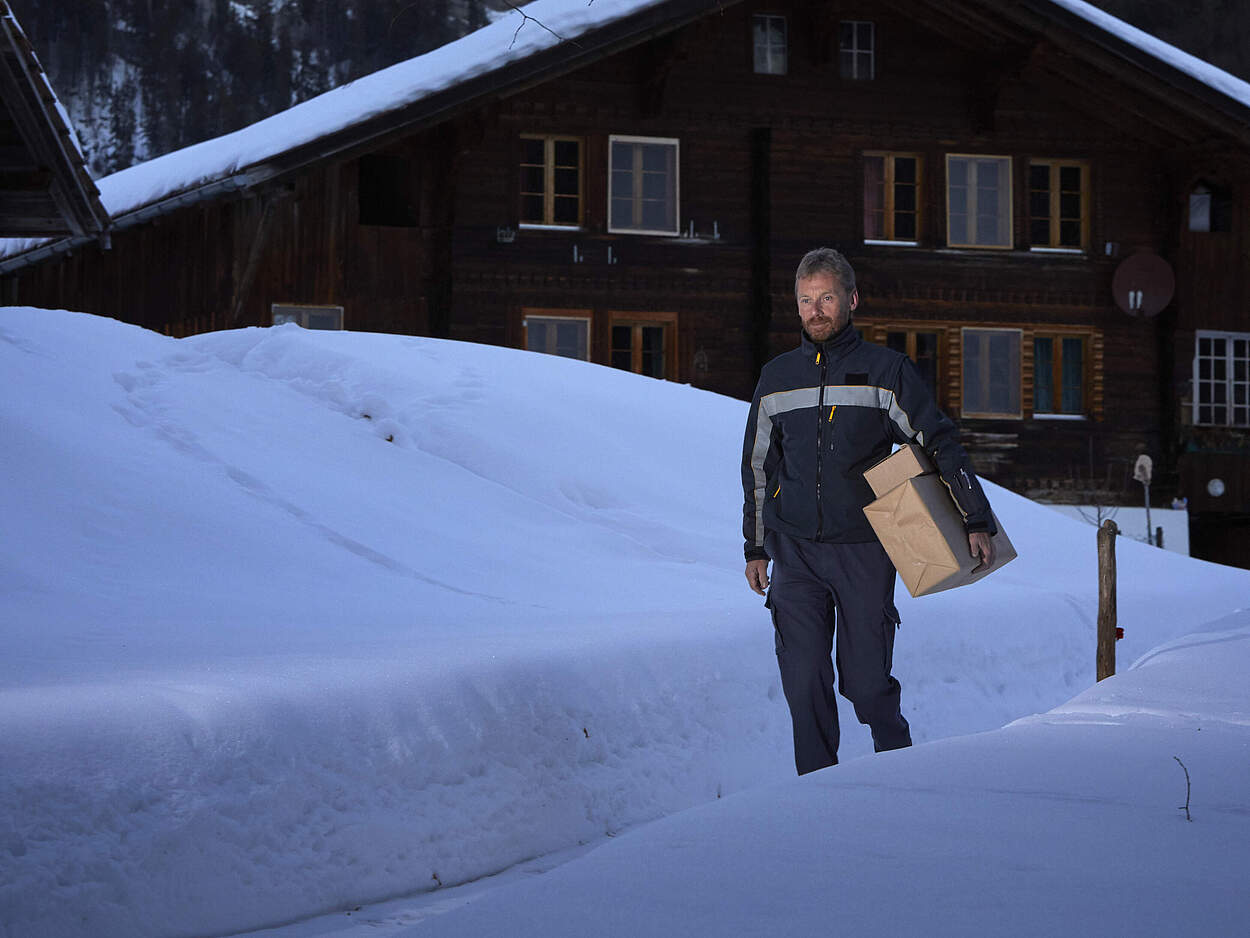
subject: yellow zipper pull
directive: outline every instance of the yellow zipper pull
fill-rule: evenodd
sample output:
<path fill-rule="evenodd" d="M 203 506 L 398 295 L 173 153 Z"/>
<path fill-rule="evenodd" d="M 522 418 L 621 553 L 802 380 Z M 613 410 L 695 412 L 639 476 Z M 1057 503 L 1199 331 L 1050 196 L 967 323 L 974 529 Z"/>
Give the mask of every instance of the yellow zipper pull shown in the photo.
<path fill-rule="evenodd" d="M 780 489 L 780 484 L 779 484 L 773 495 L 774 499 L 779 493 Z"/>
<path fill-rule="evenodd" d="M 828 422 L 832 422 L 834 415 L 835 410 L 836 412 L 836 405 L 830 405 L 830 411 L 828 419 Z"/>
<path fill-rule="evenodd" d="M 818 365 L 821 361 L 821 351 L 818 350 L 817 355 L 815 360 Z"/>

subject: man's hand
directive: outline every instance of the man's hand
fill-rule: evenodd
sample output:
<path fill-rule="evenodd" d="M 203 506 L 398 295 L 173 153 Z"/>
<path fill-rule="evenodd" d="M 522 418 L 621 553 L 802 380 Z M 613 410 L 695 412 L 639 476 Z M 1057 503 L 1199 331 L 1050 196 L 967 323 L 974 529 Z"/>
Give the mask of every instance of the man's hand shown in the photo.
<path fill-rule="evenodd" d="M 765 559 L 755 559 L 747 562 L 745 572 L 746 579 L 752 590 L 760 595 L 764 595 L 769 583 L 767 569 L 769 561 Z"/>
<path fill-rule="evenodd" d="M 972 557 L 980 560 L 979 564 L 973 568 L 973 572 L 992 565 L 995 558 L 995 549 L 989 533 L 979 531 L 968 533 L 970 553 Z"/>

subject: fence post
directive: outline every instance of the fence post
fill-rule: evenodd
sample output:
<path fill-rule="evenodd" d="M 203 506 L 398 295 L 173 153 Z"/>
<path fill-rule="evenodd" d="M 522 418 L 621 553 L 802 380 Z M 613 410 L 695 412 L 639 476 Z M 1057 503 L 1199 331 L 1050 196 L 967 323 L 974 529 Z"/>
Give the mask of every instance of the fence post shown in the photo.
<path fill-rule="evenodd" d="M 1115 674 L 1115 643 L 1119 633 L 1117 627 L 1115 538 L 1119 532 L 1114 520 L 1107 519 L 1097 533 L 1098 558 L 1099 604 L 1097 626 L 1096 679 L 1100 681 Z"/>
<path fill-rule="evenodd" d="M 1155 546 L 1159 548 L 1164 548 L 1163 533 L 1163 528 L 1160 526 L 1155 528 Z"/>

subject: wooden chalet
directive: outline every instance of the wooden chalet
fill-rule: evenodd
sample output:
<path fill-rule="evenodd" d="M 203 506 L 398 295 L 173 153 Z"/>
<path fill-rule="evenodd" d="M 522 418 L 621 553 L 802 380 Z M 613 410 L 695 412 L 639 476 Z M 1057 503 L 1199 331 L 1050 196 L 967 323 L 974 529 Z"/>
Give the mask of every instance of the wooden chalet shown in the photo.
<path fill-rule="evenodd" d="M 0 237 L 100 236 L 109 221 L 64 111 L 57 100 L 31 46 L 5 1 L 0 0 Z"/>
<path fill-rule="evenodd" d="M 838 246 L 856 265 L 862 300 L 857 322 L 868 338 L 908 352 L 961 428 L 981 474 L 1041 500 L 1141 504 L 1132 468 L 1139 453 L 1153 457 L 1155 505 L 1188 498 L 1193 554 L 1250 567 L 1250 314 L 1245 260 L 1250 232 L 1250 87 L 1075 0 L 598 0 L 538 0 L 520 13 L 399 68 L 439 70 L 459 56 L 462 74 L 288 143 L 283 124 L 249 129 L 272 140 L 271 150 L 136 200 L 133 181 L 191 157 L 185 150 L 102 181 L 114 228 L 111 248 L 71 237 L 0 257 L 5 302 L 97 311 L 175 335 L 275 322 L 448 337 L 570 355 L 747 399 L 762 362 L 797 342 L 792 271 L 808 248 Z M 1140 255 L 1163 263 L 1164 276 L 1115 292 L 1116 271 Z M 345 90 L 364 102 L 373 86 L 367 78 Z"/>

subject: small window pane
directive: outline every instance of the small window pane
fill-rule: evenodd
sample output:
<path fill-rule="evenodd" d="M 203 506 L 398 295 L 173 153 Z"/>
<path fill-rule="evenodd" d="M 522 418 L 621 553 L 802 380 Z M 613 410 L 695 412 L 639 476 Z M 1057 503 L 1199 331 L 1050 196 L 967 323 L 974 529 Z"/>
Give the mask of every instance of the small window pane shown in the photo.
<path fill-rule="evenodd" d="M 1060 186 L 1062 190 L 1079 192 L 1082 187 L 1082 171 L 1080 166 L 1060 166 Z"/>
<path fill-rule="evenodd" d="M 917 239 L 916 224 L 916 218 L 914 214 L 896 214 L 895 219 L 895 239 L 905 241 L 913 241 Z"/>
<path fill-rule="evenodd" d="M 540 166 L 533 167 L 527 166 L 522 168 L 522 191 L 528 193 L 542 193 L 545 189 L 545 175 L 544 168 Z"/>
<path fill-rule="evenodd" d="M 567 167 L 577 167 L 579 163 L 579 145 L 577 141 L 556 140 L 554 144 L 554 153 L 555 165 Z"/>
<path fill-rule="evenodd" d="M 522 142 L 523 151 L 522 162 L 526 163 L 542 165 L 545 161 L 545 141 L 541 139 L 525 138 Z"/>
<path fill-rule="evenodd" d="M 1053 379 L 1053 339 L 1040 337 L 1034 339 L 1034 410 L 1038 413 L 1052 413 L 1054 408 Z"/>
<path fill-rule="evenodd" d="M 1079 221 L 1062 221 L 1059 226 L 1060 230 L 1060 241 L 1059 246 L 1069 248 L 1079 248 L 1081 245 L 1081 225 Z"/>
<path fill-rule="evenodd" d="M 1189 203 L 1189 230 L 1196 232 L 1209 232 L 1211 228 L 1211 194 L 1206 191 L 1196 191 L 1190 194 Z"/>
<path fill-rule="evenodd" d="M 632 327 L 627 325 L 614 325 L 611 330 L 612 336 L 611 366 L 625 370 L 632 370 Z"/>
<path fill-rule="evenodd" d="M 1083 343 L 1080 338 L 1068 337 L 1063 339 L 1062 346 L 1063 355 L 1061 365 L 1063 386 L 1062 391 L 1061 412 L 1068 414 L 1079 414 L 1083 412 L 1083 382 L 1084 378 Z"/>
<path fill-rule="evenodd" d="M 578 199 L 558 196 L 553 200 L 553 221 L 558 224 L 576 224 L 578 220 Z"/>

